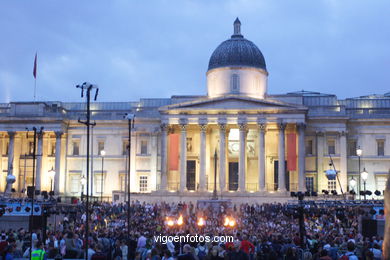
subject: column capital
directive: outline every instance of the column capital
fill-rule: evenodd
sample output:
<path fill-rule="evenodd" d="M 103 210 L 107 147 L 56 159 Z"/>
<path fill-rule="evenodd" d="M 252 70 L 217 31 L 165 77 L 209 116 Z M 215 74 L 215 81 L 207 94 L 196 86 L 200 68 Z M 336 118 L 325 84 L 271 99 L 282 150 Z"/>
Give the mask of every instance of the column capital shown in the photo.
<path fill-rule="evenodd" d="M 287 124 L 283 122 L 278 122 L 277 126 L 278 124 L 278 129 L 282 131 L 284 131 L 286 128 Z"/>
<path fill-rule="evenodd" d="M 266 123 L 264 122 L 258 122 L 257 126 L 258 128 L 258 130 L 262 131 L 260 132 L 265 132 L 266 130 Z"/>
<path fill-rule="evenodd" d="M 199 127 L 201 132 L 205 132 L 207 129 L 207 124 L 200 124 Z"/>
<path fill-rule="evenodd" d="M 180 130 L 183 132 L 185 132 L 187 128 L 188 125 L 186 124 L 179 124 Z"/>
<path fill-rule="evenodd" d="M 244 131 L 247 130 L 247 124 L 245 123 L 240 123 L 239 125 L 239 129 L 240 131 Z"/>
<path fill-rule="evenodd" d="M 61 136 L 65 133 L 62 131 L 55 131 L 56 138 L 61 138 Z"/>
<path fill-rule="evenodd" d="M 219 126 L 219 130 L 222 131 L 226 131 L 226 124 L 222 123 L 219 123 L 218 126 Z"/>
<path fill-rule="evenodd" d="M 299 122 L 301 123 L 297 123 L 297 127 L 298 131 L 304 131 L 305 130 L 307 125 L 305 124 L 307 123 Z"/>
<path fill-rule="evenodd" d="M 160 125 L 161 131 L 167 131 L 169 127 L 168 124 L 164 123 L 163 123 L 161 124 Z"/>
<path fill-rule="evenodd" d="M 348 132 L 346 131 L 340 131 L 339 134 L 341 136 L 347 136 Z"/>
<path fill-rule="evenodd" d="M 9 138 L 14 138 L 16 134 L 16 131 L 7 131 Z"/>

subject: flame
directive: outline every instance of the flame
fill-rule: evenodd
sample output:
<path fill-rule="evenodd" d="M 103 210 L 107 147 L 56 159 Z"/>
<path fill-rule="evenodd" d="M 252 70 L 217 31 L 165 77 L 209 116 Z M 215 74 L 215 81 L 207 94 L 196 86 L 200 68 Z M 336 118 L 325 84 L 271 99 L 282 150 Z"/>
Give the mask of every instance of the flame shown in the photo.
<path fill-rule="evenodd" d="M 204 226 L 205 224 L 205 222 L 203 218 L 201 218 L 203 217 L 199 218 L 197 225 L 200 226 Z"/>
<path fill-rule="evenodd" d="M 183 223 L 183 218 L 181 214 L 177 221 L 177 223 L 180 227 Z"/>
<path fill-rule="evenodd" d="M 174 222 L 172 220 L 168 219 L 167 221 L 167 225 L 170 226 L 170 227 L 174 225 Z"/>
<path fill-rule="evenodd" d="M 234 227 L 235 225 L 235 220 L 233 219 L 229 221 L 229 225 L 230 227 Z"/>
<path fill-rule="evenodd" d="M 228 226 L 230 221 L 228 217 L 226 217 L 224 222 L 224 226 Z"/>

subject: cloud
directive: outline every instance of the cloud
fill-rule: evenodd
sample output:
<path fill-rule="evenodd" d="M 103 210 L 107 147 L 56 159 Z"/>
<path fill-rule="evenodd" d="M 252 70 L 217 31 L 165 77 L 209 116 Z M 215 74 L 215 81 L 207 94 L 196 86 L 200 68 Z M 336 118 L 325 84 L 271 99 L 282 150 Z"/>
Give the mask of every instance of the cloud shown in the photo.
<path fill-rule="evenodd" d="M 98 0 L 93 3 L 86 1 L 38 1 L 31 2 L 5 1 L 0 3 L 0 32 L 4 37 L 0 51 L 0 90 L 5 94 L 0 99 L 1 103 L 11 100 L 32 100 L 32 67 L 34 54 L 38 49 L 38 96 L 46 100 L 80 101 L 79 94 L 73 87 L 81 82 L 88 81 L 98 84 L 101 89 L 100 101 L 128 101 L 148 97 L 168 97 L 172 95 L 206 95 L 205 75 L 209 57 L 215 48 L 232 34 L 232 24 L 236 16 L 241 18 L 243 35 L 259 46 L 265 57 L 270 75 L 268 88 L 270 93 L 284 93 L 303 89 L 337 94 L 341 98 L 370 94 L 387 92 L 390 80 L 387 75 L 390 59 L 390 50 L 388 46 L 390 38 L 390 20 L 386 18 L 390 2 L 383 0 L 372 2 L 352 0 L 339 1 L 333 0 L 312 1 L 274 0 L 232 0 L 222 1 L 168 0 L 134 1 L 116 0 L 110 2 Z"/>

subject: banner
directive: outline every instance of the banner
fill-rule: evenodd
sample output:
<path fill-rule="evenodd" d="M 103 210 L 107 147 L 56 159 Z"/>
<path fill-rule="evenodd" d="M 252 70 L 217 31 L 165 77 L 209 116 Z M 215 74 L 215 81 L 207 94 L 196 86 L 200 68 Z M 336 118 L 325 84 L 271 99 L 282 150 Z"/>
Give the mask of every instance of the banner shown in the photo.
<path fill-rule="evenodd" d="M 179 134 L 170 134 L 169 137 L 169 153 L 168 151 L 169 156 L 168 163 L 169 163 L 168 170 L 177 171 L 179 167 Z"/>
<path fill-rule="evenodd" d="M 287 170 L 290 171 L 296 171 L 297 169 L 297 162 L 296 143 L 296 134 L 294 133 L 288 133 L 287 136 Z"/>

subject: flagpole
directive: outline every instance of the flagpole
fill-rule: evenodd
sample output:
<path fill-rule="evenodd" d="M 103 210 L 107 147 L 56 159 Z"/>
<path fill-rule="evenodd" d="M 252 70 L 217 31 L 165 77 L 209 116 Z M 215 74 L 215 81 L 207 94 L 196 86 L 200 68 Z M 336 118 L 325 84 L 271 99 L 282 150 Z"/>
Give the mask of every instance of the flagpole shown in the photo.
<path fill-rule="evenodd" d="M 36 101 L 36 86 L 37 70 L 37 52 L 36 52 L 34 60 L 33 74 L 34 78 L 34 92 L 33 99 L 35 103 Z"/>
<path fill-rule="evenodd" d="M 34 80 L 34 94 L 33 99 L 35 103 L 36 101 L 36 77 Z"/>

